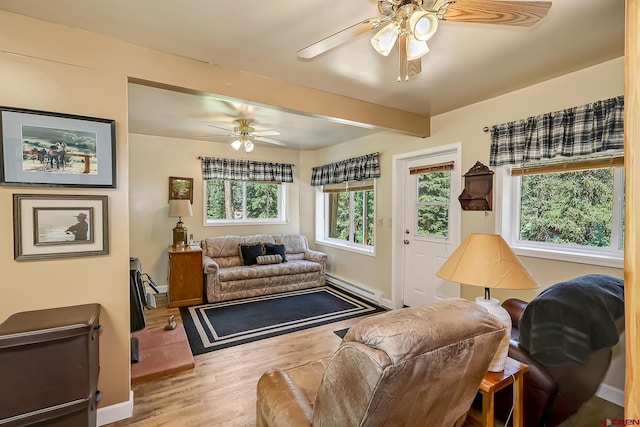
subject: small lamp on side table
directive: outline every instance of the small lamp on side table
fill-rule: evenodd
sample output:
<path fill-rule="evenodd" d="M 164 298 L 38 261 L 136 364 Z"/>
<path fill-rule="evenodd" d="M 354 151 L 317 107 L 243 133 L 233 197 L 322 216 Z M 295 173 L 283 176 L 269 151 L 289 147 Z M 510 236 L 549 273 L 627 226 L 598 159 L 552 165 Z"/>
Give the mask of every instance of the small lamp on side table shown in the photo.
<path fill-rule="evenodd" d="M 186 243 L 187 241 L 188 231 L 181 219 L 183 217 L 192 217 L 192 212 L 190 200 L 185 200 L 171 199 L 169 205 L 169 210 L 168 217 L 178 217 L 179 219 L 174 229 L 173 227 L 173 247 Z"/>
<path fill-rule="evenodd" d="M 480 304 L 503 323 L 507 329 L 506 334 L 489 368 L 490 372 L 499 372 L 503 370 L 507 359 L 511 329 L 511 320 L 507 311 L 500 306 L 500 302 L 490 296 L 490 289 L 535 289 L 539 286 L 509 246 L 500 235 L 492 234 L 470 234 L 461 244 L 435 274 L 442 279 L 468 285 L 485 287 L 484 297 L 476 297 L 476 303 Z"/>

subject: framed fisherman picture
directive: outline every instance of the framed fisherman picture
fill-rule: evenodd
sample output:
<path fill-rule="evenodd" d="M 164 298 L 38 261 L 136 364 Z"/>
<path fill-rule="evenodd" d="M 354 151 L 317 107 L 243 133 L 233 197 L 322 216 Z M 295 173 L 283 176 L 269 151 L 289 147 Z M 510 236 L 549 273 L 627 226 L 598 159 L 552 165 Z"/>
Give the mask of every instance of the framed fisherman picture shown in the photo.
<path fill-rule="evenodd" d="M 76 195 L 13 194 L 14 236 L 14 260 L 30 260 L 105 255 L 109 253 L 108 227 L 108 196 Z"/>
<path fill-rule="evenodd" d="M 0 152 L 2 159 L 0 166 L 0 185 L 11 186 L 55 186 L 101 188 L 116 188 L 115 125 L 115 120 L 40 111 L 4 107 L 0 107 Z"/>

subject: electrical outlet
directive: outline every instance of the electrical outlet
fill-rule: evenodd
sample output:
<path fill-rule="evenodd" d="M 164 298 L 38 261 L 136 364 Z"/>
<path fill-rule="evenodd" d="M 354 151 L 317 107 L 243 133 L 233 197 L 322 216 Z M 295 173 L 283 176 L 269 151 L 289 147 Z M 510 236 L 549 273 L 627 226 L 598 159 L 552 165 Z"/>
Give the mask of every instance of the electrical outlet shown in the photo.
<path fill-rule="evenodd" d="M 382 227 L 384 224 L 384 219 L 381 218 L 377 220 L 377 226 L 378 226 Z"/>

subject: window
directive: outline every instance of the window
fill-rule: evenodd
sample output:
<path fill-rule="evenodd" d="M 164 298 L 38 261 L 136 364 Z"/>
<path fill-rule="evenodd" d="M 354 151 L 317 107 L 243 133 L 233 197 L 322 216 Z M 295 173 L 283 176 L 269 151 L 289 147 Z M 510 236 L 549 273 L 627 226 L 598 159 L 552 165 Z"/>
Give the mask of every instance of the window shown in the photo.
<path fill-rule="evenodd" d="M 548 161 L 522 167 L 512 168 L 505 166 L 499 168 L 503 197 L 497 199 L 501 203 L 498 229 L 518 254 L 614 267 L 622 267 L 624 219 L 624 174 L 622 156 L 617 157 L 584 159 L 561 162 Z"/>
<path fill-rule="evenodd" d="M 286 221 L 285 208 L 285 186 L 281 183 L 267 182 L 237 181 L 214 179 L 205 181 L 206 224 L 235 224 L 239 222 L 248 223 L 281 223 Z"/>
<path fill-rule="evenodd" d="M 353 181 L 340 184 L 325 185 L 318 191 L 317 240 L 327 244 L 370 254 L 373 253 L 375 238 L 375 195 L 373 179 L 364 181 Z"/>
<path fill-rule="evenodd" d="M 426 166 L 416 167 L 410 169 L 410 175 L 417 175 L 416 196 L 416 213 L 415 217 L 417 222 L 415 228 L 417 236 L 428 236 L 444 238 L 448 237 L 449 227 L 449 209 L 451 189 L 451 172 L 454 162 L 447 162 Z"/>

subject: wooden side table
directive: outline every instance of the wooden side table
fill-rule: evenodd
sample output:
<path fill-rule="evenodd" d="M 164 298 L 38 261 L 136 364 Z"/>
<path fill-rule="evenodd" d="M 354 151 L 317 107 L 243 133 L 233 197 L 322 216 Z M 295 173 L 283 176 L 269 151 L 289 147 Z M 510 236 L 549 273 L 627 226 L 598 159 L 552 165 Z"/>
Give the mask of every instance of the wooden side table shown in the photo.
<path fill-rule="evenodd" d="M 513 413 L 513 427 L 523 427 L 523 375 L 528 371 L 529 367 L 525 364 L 508 357 L 505 368 L 502 372 L 487 372 L 479 387 L 479 391 L 482 396 L 482 413 L 480 414 L 476 411 L 470 411 L 467 418 L 473 425 L 479 425 L 485 427 L 494 427 L 494 397 L 496 392 L 503 389 L 513 383 L 514 402 Z"/>
<path fill-rule="evenodd" d="M 195 248 L 187 246 L 170 246 L 168 249 L 169 260 L 168 273 L 168 308 L 200 304 L 203 302 L 203 295 L 202 250 L 199 248 Z"/>

